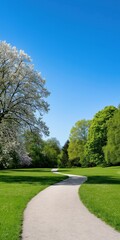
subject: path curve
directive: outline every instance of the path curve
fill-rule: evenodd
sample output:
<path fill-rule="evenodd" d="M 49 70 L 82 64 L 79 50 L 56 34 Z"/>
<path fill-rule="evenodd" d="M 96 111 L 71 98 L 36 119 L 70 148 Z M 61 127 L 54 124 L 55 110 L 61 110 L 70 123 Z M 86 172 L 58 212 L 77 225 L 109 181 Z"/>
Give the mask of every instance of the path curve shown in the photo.
<path fill-rule="evenodd" d="M 49 187 L 34 197 L 28 204 L 26 209 L 24 213 L 23 230 L 22 237 L 23 240 L 120 240 L 120 233 L 116 231 L 96 217 L 87 210 L 80 200 L 78 194 L 78 190 L 80 186 L 86 179 L 86 177 L 80 176 L 64 174 L 70 177 L 68 179 L 56 184 Z"/>

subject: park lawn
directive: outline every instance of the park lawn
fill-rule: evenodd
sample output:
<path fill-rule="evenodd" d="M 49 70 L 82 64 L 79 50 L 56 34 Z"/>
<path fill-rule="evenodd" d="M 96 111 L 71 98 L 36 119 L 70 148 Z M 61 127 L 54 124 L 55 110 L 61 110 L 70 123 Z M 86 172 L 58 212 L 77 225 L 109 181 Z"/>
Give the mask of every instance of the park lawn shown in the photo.
<path fill-rule="evenodd" d="M 19 169 L 17 170 L 0 170 L 0 240 L 16 240 L 20 239 L 21 231 L 22 228 L 23 212 L 29 200 L 39 192 L 49 186 L 66 178 L 63 176 L 52 173 L 50 169 Z"/>
<path fill-rule="evenodd" d="M 78 175 L 83 175 L 88 177 L 88 180 L 80 187 L 79 192 L 80 197 L 85 206 L 93 213 L 107 223 L 117 230 L 120 231 L 120 166 L 116 167 L 112 167 L 104 168 L 100 167 L 90 168 L 78 168 L 64 169 L 60 169 L 60 172 Z"/>

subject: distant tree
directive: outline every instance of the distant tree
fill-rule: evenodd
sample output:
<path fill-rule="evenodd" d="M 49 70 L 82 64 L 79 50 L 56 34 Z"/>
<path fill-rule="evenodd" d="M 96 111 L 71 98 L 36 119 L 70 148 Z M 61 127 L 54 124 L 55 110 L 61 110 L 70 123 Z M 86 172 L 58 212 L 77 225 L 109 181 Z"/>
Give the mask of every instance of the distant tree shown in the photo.
<path fill-rule="evenodd" d="M 62 148 L 60 153 L 58 157 L 58 166 L 61 167 L 68 167 L 69 165 L 69 158 L 68 153 L 69 141 L 68 139 Z"/>
<path fill-rule="evenodd" d="M 84 151 L 87 140 L 88 134 L 88 130 L 90 126 L 90 121 L 84 119 L 76 122 L 74 127 L 72 127 L 70 134 L 70 141 L 69 145 L 68 150 L 69 159 L 71 163 L 71 165 L 75 165 L 78 166 L 82 164 L 83 164 L 84 158 Z"/>
<path fill-rule="evenodd" d="M 45 80 L 43 80 L 39 72 L 36 71 L 31 63 L 30 57 L 21 50 L 19 51 L 15 48 L 5 42 L 0 42 L 0 123 L 3 121 L 8 121 L 10 120 L 18 124 L 23 127 L 30 127 L 31 129 L 36 128 L 42 132 L 48 134 L 48 129 L 45 124 L 42 120 L 43 113 L 48 111 L 48 105 L 45 99 L 49 94 L 49 93 L 45 87 Z M 40 118 L 36 118 L 36 112 L 39 112 Z"/>
<path fill-rule="evenodd" d="M 39 133 L 40 132 L 34 131 L 27 130 L 24 134 L 23 139 L 24 137 L 24 142 L 26 150 L 31 158 L 32 159 L 32 163 L 31 163 L 33 167 L 46 167 L 46 159 L 44 158 L 44 154 L 42 153 L 43 151 L 44 146 L 44 142 L 41 137 Z"/>
<path fill-rule="evenodd" d="M 48 167 L 55 167 L 57 166 L 58 156 L 60 153 L 60 145 L 59 141 L 55 138 L 51 138 L 44 142 L 43 154 L 46 159 L 47 159 Z"/>
<path fill-rule="evenodd" d="M 116 110 L 117 109 L 113 106 L 107 106 L 102 110 L 97 113 L 96 114 L 93 119 L 90 126 L 89 131 L 88 138 L 85 151 L 86 163 L 86 165 L 90 166 L 94 166 L 105 163 L 104 162 L 104 155 L 103 148 L 107 143 L 107 124 L 108 120 L 112 118 Z"/>
<path fill-rule="evenodd" d="M 43 140 L 40 135 L 37 131 L 32 131 L 27 130 L 24 135 L 24 141 L 26 149 L 26 150 L 31 158 L 32 158 L 32 166 L 35 167 L 56 167 L 57 165 L 57 158 L 60 152 L 60 145 L 59 141 L 55 138 L 48 139 L 47 141 Z"/>
<path fill-rule="evenodd" d="M 115 113 L 112 119 L 109 120 L 107 124 L 107 130 L 108 128 L 107 135 L 107 145 L 104 147 L 105 161 L 107 165 L 120 165 L 120 107 Z"/>

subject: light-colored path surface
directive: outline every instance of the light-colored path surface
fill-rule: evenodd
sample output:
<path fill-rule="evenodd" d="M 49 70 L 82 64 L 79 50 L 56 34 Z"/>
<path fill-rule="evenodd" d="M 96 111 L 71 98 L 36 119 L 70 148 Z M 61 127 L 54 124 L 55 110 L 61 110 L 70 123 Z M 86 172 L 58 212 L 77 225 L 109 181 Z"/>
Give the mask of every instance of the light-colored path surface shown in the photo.
<path fill-rule="evenodd" d="M 78 190 L 80 185 L 85 181 L 85 177 L 81 177 L 70 175 L 70 178 L 55 185 L 53 185 L 41 192 L 29 202 L 24 214 L 23 230 L 22 239 L 25 240 L 120 240 L 120 233 L 117 232 L 103 222 L 97 218 L 87 210 L 81 202 L 78 195 Z"/>

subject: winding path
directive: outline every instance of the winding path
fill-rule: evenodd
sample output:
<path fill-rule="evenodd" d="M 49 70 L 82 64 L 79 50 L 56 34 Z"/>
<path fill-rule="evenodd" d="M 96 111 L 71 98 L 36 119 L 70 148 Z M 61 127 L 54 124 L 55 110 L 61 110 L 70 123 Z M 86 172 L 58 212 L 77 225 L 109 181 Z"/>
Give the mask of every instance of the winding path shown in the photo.
<path fill-rule="evenodd" d="M 79 187 L 86 179 L 86 177 L 83 177 L 71 175 L 66 175 L 70 177 L 69 178 L 57 184 L 51 186 L 41 192 L 36 196 L 29 202 L 24 214 L 23 230 L 22 237 L 23 240 L 120 240 L 120 233 L 119 233 L 107 225 L 99 219 L 89 212 L 79 199 L 78 192 Z"/>

